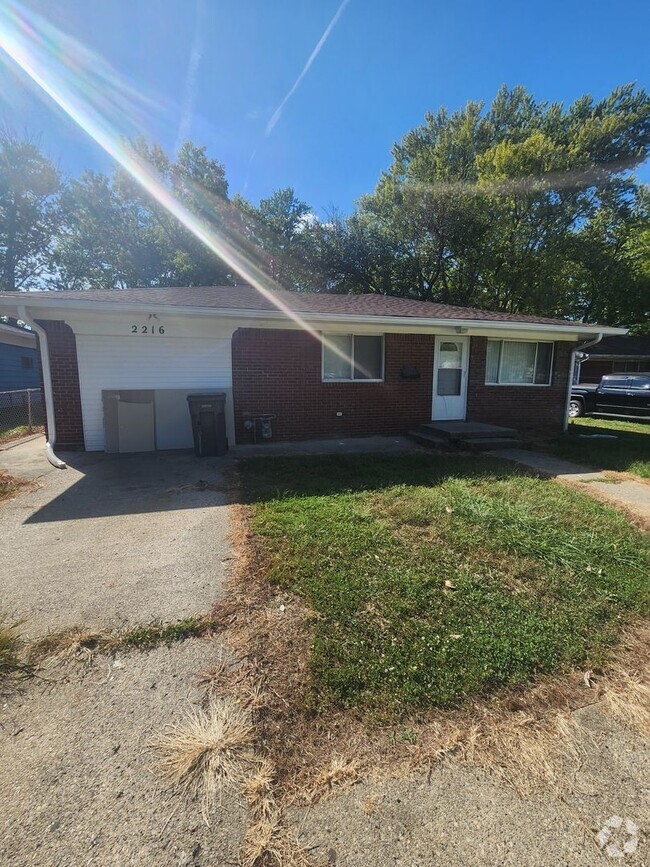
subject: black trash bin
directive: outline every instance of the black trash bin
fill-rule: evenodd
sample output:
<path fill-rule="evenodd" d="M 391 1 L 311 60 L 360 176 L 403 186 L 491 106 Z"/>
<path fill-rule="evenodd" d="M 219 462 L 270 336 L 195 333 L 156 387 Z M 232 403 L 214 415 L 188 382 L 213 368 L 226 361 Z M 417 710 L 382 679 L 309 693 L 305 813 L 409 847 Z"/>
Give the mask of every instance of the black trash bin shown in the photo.
<path fill-rule="evenodd" d="M 228 444 L 226 435 L 225 412 L 226 393 L 217 393 L 215 394 L 196 394 L 188 395 L 187 399 L 191 416 L 195 454 L 200 457 L 225 455 L 228 450 Z"/>

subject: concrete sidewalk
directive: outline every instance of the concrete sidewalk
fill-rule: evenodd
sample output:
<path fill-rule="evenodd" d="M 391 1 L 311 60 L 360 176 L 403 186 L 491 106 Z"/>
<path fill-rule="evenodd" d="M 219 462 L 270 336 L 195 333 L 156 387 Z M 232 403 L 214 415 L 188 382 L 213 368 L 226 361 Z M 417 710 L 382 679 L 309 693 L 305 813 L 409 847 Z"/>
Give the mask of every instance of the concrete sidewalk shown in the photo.
<path fill-rule="evenodd" d="M 612 478 L 603 472 L 593 471 L 581 465 L 565 461 L 546 454 L 517 449 L 507 449 L 490 452 L 492 456 L 508 459 L 536 470 L 542 474 L 566 483 L 579 485 L 580 489 L 623 509 L 640 519 L 646 526 L 650 527 L 650 486 L 633 480 Z"/>
<path fill-rule="evenodd" d="M 347 454 L 375 454 L 421 451 L 421 447 L 407 437 L 396 436 L 392 437 L 372 436 L 372 437 L 316 439 L 312 440 L 277 442 L 273 441 L 250 444 L 237 445 L 228 454 L 237 459 L 242 458 L 266 456 L 266 457 Z"/>

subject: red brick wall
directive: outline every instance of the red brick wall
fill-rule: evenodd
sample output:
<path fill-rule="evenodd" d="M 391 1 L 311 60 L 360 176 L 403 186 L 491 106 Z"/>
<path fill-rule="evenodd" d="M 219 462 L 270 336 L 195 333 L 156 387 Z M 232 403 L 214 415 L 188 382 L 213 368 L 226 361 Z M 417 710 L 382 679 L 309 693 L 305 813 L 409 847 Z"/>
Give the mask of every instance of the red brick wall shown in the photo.
<path fill-rule="evenodd" d="M 63 320 L 42 320 L 37 323 L 43 327 L 47 334 L 56 426 L 56 447 L 60 449 L 84 449 L 84 439 L 75 335 L 72 330 Z"/>
<path fill-rule="evenodd" d="M 340 383 L 321 381 L 321 344 L 307 333 L 292 330 L 240 329 L 234 334 L 232 344 L 234 405 L 237 443 L 252 442 L 252 434 L 244 428 L 245 413 L 257 414 L 268 413 L 277 416 L 272 422 L 274 440 L 295 440 L 344 436 L 399 435 L 420 424 L 430 422 L 433 356 L 433 339 L 431 335 L 385 334 L 385 381 L 381 383 L 352 382 Z M 399 374 L 404 365 L 415 366 L 420 374 L 420 379 L 404 379 Z"/>
<path fill-rule="evenodd" d="M 467 420 L 514 427 L 521 431 L 554 433 L 562 430 L 564 419 L 571 354 L 575 344 L 563 341 L 555 343 L 552 377 L 552 383 L 550 387 L 485 385 L 487 338 L 471 337 L 468 386 Z"/>

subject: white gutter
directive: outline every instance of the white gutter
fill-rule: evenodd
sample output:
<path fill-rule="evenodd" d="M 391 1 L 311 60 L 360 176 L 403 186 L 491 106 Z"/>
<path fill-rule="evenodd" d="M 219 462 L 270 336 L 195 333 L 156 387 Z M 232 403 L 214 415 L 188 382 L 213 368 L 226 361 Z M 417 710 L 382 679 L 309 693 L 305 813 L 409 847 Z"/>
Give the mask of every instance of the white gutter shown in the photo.
<path fill-rule="evenodd" d="M 49 352 L 47 335 L 46 331 L 31 318 L 24 305 L 17 307 L 20 319 L 30 326 L 39 337 L 39 342 L 45 401 L 48 438 L 45 447 L 47 460 L 56 468 L 63 469 L 67 468 L 67 464 L 56 456 L 54 449 L 56 438 L 56 428 L 53 393 L 49 360 Z"/>
<path fill-rule="evenodd" d="M 573 378 L 576 360 L 576 354 L 591 346 L 595 345 L 601 341 L 606 332 L 602 331 L 594 339 L 586 341 L 576 346 L 571 353 L 569 382 L 568 383 L 563 426 L 563 432 L 567 433 L 569 420 L 569 405 L 571 398 L 571 394 L 573 386 Z M 627 329 L 622 330 L 627 334 Z"/>

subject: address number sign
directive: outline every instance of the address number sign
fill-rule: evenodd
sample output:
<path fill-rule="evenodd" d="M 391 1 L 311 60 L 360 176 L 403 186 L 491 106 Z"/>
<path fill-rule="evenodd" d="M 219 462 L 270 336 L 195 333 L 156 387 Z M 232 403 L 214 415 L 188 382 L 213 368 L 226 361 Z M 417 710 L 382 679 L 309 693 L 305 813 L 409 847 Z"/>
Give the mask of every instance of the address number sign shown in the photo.
<path fill-rule="evenodd" d="M 161 325 L 142 324 L 144 325 L 131 324 L 131 333 L 134 334 L 165 335 L 165 327 Z"/>

